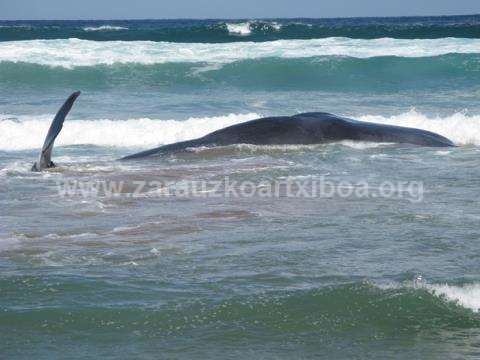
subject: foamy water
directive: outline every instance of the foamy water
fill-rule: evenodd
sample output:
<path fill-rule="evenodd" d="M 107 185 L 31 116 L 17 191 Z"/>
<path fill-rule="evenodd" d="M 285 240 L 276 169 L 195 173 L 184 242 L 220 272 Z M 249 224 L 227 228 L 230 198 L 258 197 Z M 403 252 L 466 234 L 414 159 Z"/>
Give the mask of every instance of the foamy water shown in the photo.
<path fill-rule="evenodd" d="M 93 27 L 84 27 L 83 30 L 88 32 L 97 31 L 111 31 L 128 30 L 128 28 L 126 27 L 117 26 L 107 25 L 101 25 L 103 26 Z"/>
<path fill-rule="evenodd" d="M 462 286 L 456 286 L 445 284 L 434 284 L 430 285 L 425 286 L 428 291 L 435 295 L 456 303 L 461 306 L 476 312 L 480 311 L 480 284 L 470 284 Z"/>
<path fill-rule="evenodd" d="M 250 35 L 252 31 L 251 29 L 251 25 L 250 21 L 245 23 L 234 23 L 236 24 L 228 23 L 226 24 L 228 32 L 232 34 L 237 35 L 245 36 Z"/>
<path fill-rule="evenodd" d="M 480 53 L 480 39 L 423 39 L 418 40 L 385 38 L 369 40 L 342 38 L 326 38 L 309 40 L 282 40 L 259 43 L 248 42 L 219 44 L 154 42 L 146 41 L 109 41 L 99 42 L 75 39 L 45 40 L 36 40 L 16 42 L 0 42 L 0 61 L 24 62 L 63 67 L 90 66 L 102 64 L 131 63 L 151 64 L 173 62 L 203 62 L 224 64 L 247 59 L 254 59 L 270 57 L 297 58 L 332 55 L 365 58 L 381 56 L 421 57 L 442 55 L 452 53 Z M 238 31 L 244 31 L 243 25 Z"/>
<path fill-rule="evenodd" d="M 231 114 L 224 116 L 201 118 L 190 118 L 182 121 L 172 120 L 148 119 L 149 118 L 114 121 L 107 119 L 66 121 L 61 134 L 56 141 L 56 146 L 88 144 L 103 146 L 126 147 L 149 147 L 197 138 L 224 127 L 243 122 L 259 117 L 260 115 L 253 113 L 248 114 Z M 38 148 L 42 146 L 44 137 L 54 115 L 33 116 L 21 117 L 21 121 L 7 120 L 0 121 L 0 150 L 20 150 Z"/>
<path fill-rule="evenodd" d="M 475 283 L 460 285 L 453 285 L 446 283 L 429 283 L 422 278 L 419 282 L 414 281 L 413 284 L 398 283 L 376 284 L 380 289 L 385 290 L 394 289 L 398 290 L 409 289 L 425 290 L 432 295 L 446 302 L 450 302 L 476 313 L 480 311 L 480 283 Z"/>
<path fill-rule="evenodd" d="M 409 127 L 432 131 L 448 138 L 458 145 L 480 145 L 480 116 L 476 115 L 467 115 L 463 113 L 456 113 L 450 116 L 444 117 L 433 117 L 422 114 L 414 110 L 402 114 L 390 117 L 367 115 L 357 117 L 359 120 L 377 123 Z"/>

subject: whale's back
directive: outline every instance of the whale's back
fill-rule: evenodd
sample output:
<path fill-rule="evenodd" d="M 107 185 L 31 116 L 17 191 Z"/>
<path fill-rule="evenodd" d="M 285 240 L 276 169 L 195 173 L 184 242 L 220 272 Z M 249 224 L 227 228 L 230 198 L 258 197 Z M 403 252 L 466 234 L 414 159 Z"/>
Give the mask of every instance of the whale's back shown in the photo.
<path fill-rule="evenodd" d="M 201 138 L 162 146 L 123 158 L 128 159 L 139 158 L 182 151 L 192 147 L 205 146 L 223 146 L 237 144 L 268 145 L 290 145 L 303 144 L 307 145 L 341 141 L 346 140 L 371 142 L 402 143 L 424 146 L 439 147 L 455 146 L 451 141 L 440 135 L 424 130 L 390 125 L 370 123 L 337 116 L 329 113 L 318 112 L 303 113 L 292 116 L 268 117 L 253 120 L 224 128 L 211 133 Z"/>
<path fill-rule="evenodd" d="M 214 132 L 198 140 L 207 144 L 221 145 L 240 144 L 268 145 L 283 144 L 309 144 L 315 142 L 315 138 L 309 129 L 305 127 L 299 119 L 288 116 L 282 117 L 268 117 L 254 120 L 244 123 L 234 125 Z"/>
<path fill-rule="evenodd" d="M 403 143 L 423 146 L 438 147 L 448 147 L 455 146 L 452 141 L 438 134 L 425 130 L 399 126 L 365 122 L 337 116 L 332 114 L 320 112 L 298 114 L 292 117 L 310 120 L 309 127 L 313 129 L 318 128 L 318 133 L 323 132 L 323 141 L 332 141 L 347 140 L 373 142 L 398 143 Z"/>

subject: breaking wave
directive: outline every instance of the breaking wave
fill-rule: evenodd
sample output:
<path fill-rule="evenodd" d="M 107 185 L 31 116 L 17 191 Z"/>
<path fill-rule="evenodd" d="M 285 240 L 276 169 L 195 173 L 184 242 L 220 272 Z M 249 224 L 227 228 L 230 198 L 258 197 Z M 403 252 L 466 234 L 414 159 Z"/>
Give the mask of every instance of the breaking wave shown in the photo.
<path fill-rule="evenodd" d="M 130 42 L 122 41 L 101 42 L 76 39 L 42 40 L 7 42 L 0 42 L 0 62 L 20 62 L 68 68 L 83 66 L 110 65 L 118 63 L 156 64 L 167 63 L 195 63 L 226 64 L 244 60 L 271 58 L 307 58 L 323 56 L 339 56 L 357 58 L 366 58 L 392 56 L 410 58 L 429 57 L 450 54 L 480 53 L 480 39 L 455 39 L 457 38 L 408 40 L 387 38 L 368 40 L 344 38 L 326 38 L 309 40 L 282 40 L 258 43 L 253 42 L 220 44 L 155 42 L 145 41 Z"/>
<path fill-rule="evenodd" d="M 232 114 L 223 116 L 204 118 L 191 118 L 183 121 L 169 120 L 142 119 L 116 120 L 101 119 L 97 120 L 75 120 L 65 122 L 62 134 L 56 142 L 56 146 L 89 144 L 100 146 L 125 147 L 149 147 L 200 137 L 208 133 L 224 127 L 259 117 L 259 114 Z M 0 115 L 0 150 L 19 150 L 32 149 L 41 147 L 43 140 L 43 135 L 38 134 L 45 134 L 54 115 L 20 117 L 19 121 L 7 116 L 3 116 L 7 120 L 2 120 Z M 104 135 L 108 133 L 108 137 Z"/>
<path fill-rule="evenodd" d="M 227 29 L 230 34 L 245 36 L 250 35 L 252 31 L 251 28 L 251 23 L 247 22 L 245 23 L 227 23 L 226 25 Z"/>
<path fill-rule="evenodd" d="M 103 26 L 91 27 L 84 27 L 83 30 L 88 32 L 95 31 L 111 31 L 128 30 L 128 28 L 127 27 L 117 26 L 105 25 L 101 25 Z"/>
<path fill-rule="evenodd" d="M 280 330 L 284 333 L 306 335 L 320 331 L 323 336 L 331 334 L 351 334 L 359 330 L 367 336 L 379 329 L 386 334 L 415 333 L 431 330 L 479 328 L 480 322 L 476 310 L 479 285 L 475 284 L 459 286 L 447 285 L 449 291 L 442 293 L 427 289 L 401 285 L 389 288 L 383 288 L 367 282 L 333 286 L 316 289 L 269 292 L 244 296 L 234 296 L 217 300 L 185 301 L 179 304 L 160 306 L 148 298 L 142 304 L 129 307 L 115 304 L 93 306 L 81 300 L 76 303 L 75 309 L 57 307 L 27 308 L 20 311 L 16 309 L 7 313 L 9 322 L 18 323 L 29 329 L 42 330 L 42 325 L 33 314 L 56 324 L 57 331 L 69 331 L 88 328 L 107 328 L 112 324 L 126 332 L 138 331 L 151 336 L 167 333 L 183 334 L 187 331 L 204 332 L 208 329 L 226 331 L 234 325 L 244 330 L 235 335 L 253 341 L 244 331 L 261 328 L 263 337 L 278 335 Z M 15 294 L 18 284 L 8 278 L 3 286 Z M 29 291 L 41 292 L 41 281 L 36 281 Z M 58 321 L 62 311 L 68 311 L 68 321 Z M 102 285 L 114 288 L 112 284 Z M 431 285 L 435 288 L 443 286 Z"/>

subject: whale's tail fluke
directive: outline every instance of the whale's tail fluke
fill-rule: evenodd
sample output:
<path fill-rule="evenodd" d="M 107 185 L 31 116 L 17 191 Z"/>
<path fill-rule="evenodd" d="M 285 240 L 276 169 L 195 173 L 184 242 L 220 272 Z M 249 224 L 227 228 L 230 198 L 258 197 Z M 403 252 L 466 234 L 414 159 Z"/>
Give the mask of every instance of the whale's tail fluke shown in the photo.
<path fill-rule="evenodd" d="M 63 126 L 64 121 L 67 115 L 71 109 L 75 101 L 80 94 L 80 90 L 70 95 L 69 97 L 62 106 L 57 113 L 50 127 L 44 142 L 38 161 L 33 164 L 32 171 L 42 171 L 43 169 L 55 167 L 55 166 L 51 159 L 51 156 L 54 143 L 55 140 L 61 131 Z"/>

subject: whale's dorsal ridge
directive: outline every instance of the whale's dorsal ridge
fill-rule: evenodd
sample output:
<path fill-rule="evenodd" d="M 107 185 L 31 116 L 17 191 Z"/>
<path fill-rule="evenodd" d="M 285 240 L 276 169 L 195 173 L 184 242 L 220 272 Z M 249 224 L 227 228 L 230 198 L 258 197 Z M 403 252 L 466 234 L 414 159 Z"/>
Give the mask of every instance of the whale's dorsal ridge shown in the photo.
<path fill-rule="evenodd" d="M 306 112 L 304 113 L 299 113 L 292 116 L 295 117 L 319 117 L 317 118 L 324 117 L 336 117 L 336 116 L 330 113 L 326 112 Z"/>

